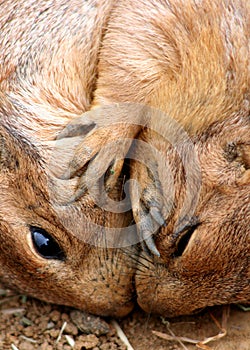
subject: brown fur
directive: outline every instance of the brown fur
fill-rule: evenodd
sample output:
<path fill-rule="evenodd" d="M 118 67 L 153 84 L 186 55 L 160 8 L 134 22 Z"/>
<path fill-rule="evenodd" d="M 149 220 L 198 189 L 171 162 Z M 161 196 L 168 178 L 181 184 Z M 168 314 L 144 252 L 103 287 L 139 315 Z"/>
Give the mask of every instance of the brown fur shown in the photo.
<path fill-rule="evenodd" d="M 96 108 L 103 106 L 122 103 L 136 104 L 153 107 L 165 113 L 183 126 L 190 136 L 205 130 L 213 121 L 222 120 L 232 114 L 248 107 L 249 99 L 249 28 L 250 24 L 249 13 L 249 3 L 242 0 L 232 1 L 190 1 L 122 0 L 116 3 L 111 13 L 108 28 L 104 35 L 98 68 L 98 78 L 93 105 Z M 135 106 L 133 112 L 117 113 L 108 112 L 99 118 L 98 123 L 103 127 L 94 133 L 89 133 L 83 142 L 76 157 L 78 166 L 72 166 L 72 172 L 76 171 L 97 155 L 94 161 L 90 165 L 89 170 L 92 174 L 98 167 L 102 175 L 110 164 L 114 164 L 115 173 L 107 181 L 107 188 L 112 187 L 122 167 L 120 159 L 129 148 L 131 143 L 122 141 L 126 138 L 134 139 L 145 125 L 154 128 L 158 121 L 152 117 L 145 118 L 145 114 Z M 120 141 L 114 153 L 112 145 L 105 149 L 104 161 L 98 155 L 104 146 L 115 139 Z M 84 180 L 78 187 L 84 187 Z M 89 156 L 84 156 L 89 150 Z M 97 121 L 94 115 L 93 122 Z"/>
<path fill-rule="evenodd" d="M 136 274 L 136 289 L 139 305 L 146 311 L 171 316 L 190 313 L 210 305 L 250 301 L 249 229 L 250 225 L 250 146 L 249 61 L 250 54 L 249 3 L 238 1 L 170 1 L 169 7 L 165 1 L 145 1 L 143 7 L 136 5 L 131 14 L 132 3 L 124 16 L 125 7 L 118 11 L 107 35 L 107 42 L 104 46 L 104 58 L 99 65 L 106 77 L 103 88 L 101 76 L 99 81 L 102 101 L 125 101 L 145 103 L 158 109 L 151 111 L 150 125 L 137 137 L 143 144 L 136 143 L 134 157 L 140 161 L 131 161 L 131 177 L 139 182 L 141 189 L 139 196 L 132 185 L 131 194 L 134 216 L 140 230 L 155 233 L 154 238 L 160 257 L 142 253 Z M 197 154 L 198 163 L 189 164 L 189 169 L 185 168 L 182 161 L 186 157 L 190 146 L 178 131 L 179 126 L 186 130 L 194 147 L 193 152 Z M 145 219 L 155 205 L 159 204 L 167 225 L 157 230 L 156 221 Z M 190 192 L 186 194 L 188 170 L 198 165 L 200 169 L 193 168 L 194 177 Z M 106 53 L 111 49 L 115 57 L 108 63 Z M 189 199 L 183 212 L 183 205 L 187 195 Z M 172 180 L 174 185 L 174 194 L 171 200 Z M 171 121 L 178 121 L 178 129 Z M 120 38 L 119 43 L 115 41 L 115 36 Z M 152 40 L 153 33 L 158 40 Z M 146 152 L 145 143 L 150 146 Z"/>
<path fill-rule="evenodd" d="M 140 306 L 147 311 L 170 315 L 189 313 L 209 305 L 237 302 L 246 302 L 250 300 L 249 241 L 249 196 L 250 88 L 249 60 L 250 54 L 250 5 L 248 1 L 200 1 L 190 0 L 166 1 L 156 0 L 126 1 L 121 0 L 112 12 L 100 55 L 99 77 L 95 94 L 95 105 L 130 102 L 132 110 L 133 103 L 154 107 L 157 111 L 144 108 L 152 117 L 140 122 L 146 127 L 137 138 L 160 151 L 164 158 L 157 158 L 156 152 L 137 144 L 134 152 L 128 156 L 142 161 L 131 161 L 131 177 L 139 182 L 142 191 L 137 193 L 134 186 L 130 187 L 134 217 L 137 223 L 141 238 L 157 232 L 157 224 L 154 220 L 154 215 L 148 220 L 153 209 L 160 209 L 167 226 L 155 234 L 155 243 L 161 257 L 153 257 L 143 253 L 136 274 L 136 289 Z M 192 190 L 184 212 L 182 211 L 187 183 L 186 174 L 180 159 L 168 141 L 171 134 L 170 118 L 186 131 L 194 144 L 202 174 L 191 182 Z M 186 249 L 175 256 L 180 238 L 189 228 L 189 224 L 194 231 Z M 185 159 L 187 151 L 173 128 L 171 139 L 176 138 L 176 144 Z M 174 183 L 174 201 L 169 200 L 170 176 L 166 169 L 171 170 Z M 123 129 L 118 126 L 115 132 L 117 138 L 123 138 Z M 197 204 L 194 199 L 199 188 L 199 179 L 202 183 Z M 130 115 L 130 122 L 140 119 L 135 119 L 136 112 Z M 134 134 L 139 134 L 135 127 Z"/>
<path fill-rule="evenodd" d="M 0 234 L 2 243 L 0 250 L 0 278 L 11 287 L 47 301 L 74 306 L 96 314 L 121 316 L 128 313 L 133 307 L 132 297 L 134 293 L 132 283 L 134 264 L 122 250 L 106 248 L 102 230 L 104 226 L 117 228 L 117 232 L 131 221 L 131 215 L 113 214 L 97 207 L 88 195 L 76 203 L 63 205 L 64 200 L 68 199 L 74 188 L 78 177 L 68 180 L 58 179 L 55 174 L 66 167 L 65 156 L 71 153 L 75 138 L 56 141 L 57 136 L 70 121 L 78 117 L 90 108 L 96 82 L 98 55 L 103 32 L 109 15 L 111 2 L 94 0 L 86 2 L 78 1 L 7 1 L 1 3 L 0 28 L 0 102 Z M 30 226 L 42 227 L 57 241 L 66 256 L 65 260 L 44 259 L 37 253 L 31 240 Z M 117 185 L 113 193 L 114 198 L 120 197 L 121 186 Z M 91 237 L 93 243 L 99 240 L 103 245 L 99 248 L 87 243 Z M 100 232 L 90 227 L 93 222 L 101 226 Z M 68 148 L 61 147 L 60 142 L 67 142 Z"/>
<path fill-rule="evenodd" d="M 0 277 L 12 286 L 42 299 L 78 307 L 93 313 L 108 315 L 125 315 L 133 306 L 133 279 L 137 250 L 132 246 L 130 251 L 92 247 L 85 241 L 93 236 L 93 230 L 88 225 L 90 221 L 107 227 L 125 227 L 131 220 L 130 214 L 112 214 L 95 206 L 88 194 L 82 196 L 85 180 L 81 169 L 95 156 L 89 167 L 91 175 L 102 175 L 113 161 L 115 173 L 108 178 L 106 184 L 112 188 L 120 174 L 122 162 L 119 158 L 125 155 L 131 144 L 123 139 L 136 137 L 141 130 L 140 123 L 147 126 L 138 137 L 164 151 L 175 175 L 175 203 L 167 203 L 168 183 L 164 170 L 165 163 L 146 155 L 160 186 L 156 185 L 144 167 L 134 162 L 130 176 L 137 179 L 144 190 L 142 198 L 145 207 L 137 208 L 136 196 L 132 193 L 134 215 L 139 227 L 141 216 L 151 208 L 153 198 L 160 198 L 163 190 L 162 212 L 169 220 L 166 228 L 161 228 L 155 239 L 156 246 L 161 254 L 159 258 L 146 255 L 143 251 L 136 274 L 136 288 L 139 303 L 144 310 L 172 315 L 191 312 L 195 309 L 208 305 L 249 300 L 249 147 L 249 43 L 249 3 L 244 1 L 210 1 L 120 0 L 114 3 L 98 1 L 98 7 L 76 2 L 57 2 L 44 0 L 37 3 L 5 1 L 0 19 L 2 63 L 0 67 L 1 95 L 1 150 L 0 233 L 3 238 L 0 253 Z M 152 112 L 151 119 L 145 119 L 145 106 L 154 107 L 178 122 L 190 135 L 200 158 L 202 173 L 202 188 L 197 206 L 188 221 L 198 218 L 200 223 L 185 251 L 174 259 L 181 233 L 177 231 L 185 191 L 184 171 L 172 147 L 164 139 L 168 126 L 164 117 L 159 121 Z M 45 260 L 36 254 L 30 240 L 29 225 L 41 226 L 54 237 L 65 251 L 67 259 L 63 261 Z M 93 107 L 83 118 L 87 128 L 83 134 L 61 132 L 67 124 Z M 122 102 L 139 103 L 142 107 L 133 105 L 121 110 L 110 105 Z M 75 190 L 79 191 L 77 202 L 63 205 Z M 66 181 L 59 177 L 67 168 L 69 164 L 71 175 Z M 117 182 L 113 195 L 116 199 L 120 197 L 121 187 Z M 83 236 L 71 235 L 74 225 L 81 229 Z M 104 145 L 119 140 L 116 144 L 105 152 L 101 152 Z M 76 145 L 76 156 L 73 162 L 67 163 L 72 154 L 74 141 Z M 91 122 L 105 127 L 88 131 Z M 136 152 L 139 157 L 146 152 L 137 147 Z M 156 136 L 152 129 L 159 130 L 163 138 Z M 99 106 L 104 106 L 99 115 L 95 112 Z M 58 162 L 51 165 L 50 157 Z M 53 5 L 47 10 L 48 3 Z"/>
<path fill-rule="evenodd" d="M 207 306 L 231 303 L 246 303 L 250 301 L 250 230 L 250 165 L 249 161 L 250 143 L 250 120 L 249 111 L 215 123 L 194 139 L 194 151 L 198 154 L 201 171 L 201 186 L 196 203 L 197 185 L 187 194 L 187 180 L 185 170 L 176 149 L 163 142 L 159 143 L 159 137 L 147 132 L 139 137 L 151 145 L 153 149 L 158 149 L 165 154 L 168 165 L 161 158 L 157 168 L 160 182 L 164 196 L 166 227 L 162 227 L 154 236 L 155 244 L 160 254 L 160 258 L 143 252 L 136 273 L 136 289 L 139 305 L 146 311 L 172 316 L 191 313 Z M 134 161 L 131 176 L 145 186 L 144 180 L 145 176 L 144 166 Z M 174 202 L 169 207 L 169 171 L 174 176 Z M 186 196 L 190 196 L 192 205 L 183 212 L 183 206 Z M 143 150 L 138 148 L 136 156 L 142 159 Z M 151 164 L 156 158 L 152 157 L 146 166 L 153 168 Z M 144 218 L 136 212 L 137 219 Z M 184 143 L 182 151 L 187 152 Z"/>

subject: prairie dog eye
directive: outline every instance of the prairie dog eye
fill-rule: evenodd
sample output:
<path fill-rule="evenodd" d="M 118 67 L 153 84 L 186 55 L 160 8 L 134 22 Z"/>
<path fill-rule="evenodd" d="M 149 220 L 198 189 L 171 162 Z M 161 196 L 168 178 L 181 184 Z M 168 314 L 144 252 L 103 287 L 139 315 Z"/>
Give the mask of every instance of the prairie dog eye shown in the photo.
<path fill-rule="evenodd" d="M 32 226 L 31 225 L 30 230 L 33 244 L 36 251 L 40 256 L 46 259 L 50 259 L 65 260 L 65 255 L 58 243 L 55 240 L 52 236 L 43 229 L 38 227 Z"/>
<path fill-rule="evenodd" d="M 176 249 L 174 253 L 174 257 L 178 257 L 182 256 L 187 247 L 192 236 L 195 231 L 200 224 L 199 223 L 195 223 L 195 224 L 185 227 L 179 234 L 180 234 L 180 237 L 176 243 Z"/>

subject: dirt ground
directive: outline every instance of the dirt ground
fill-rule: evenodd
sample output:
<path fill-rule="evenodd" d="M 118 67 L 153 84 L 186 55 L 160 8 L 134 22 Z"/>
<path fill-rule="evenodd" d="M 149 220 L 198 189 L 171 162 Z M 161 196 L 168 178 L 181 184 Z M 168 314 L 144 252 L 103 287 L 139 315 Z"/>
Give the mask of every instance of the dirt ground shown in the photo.
<path fill-rule="evenodd" d="M 211 308 L 198 315 L 168 319 L 146 314 L 138 308 L 126 318 L 114 320 L 110 319 L 103 320 L 99 319 L 91 320 L 92 334 L 83 334 L 83 327 L 89 326 L 89 318 L 82 319 L 82 314 L 65 307 L 47 304 L 31 298 L 19 295 L 11 291 L 3 289 L 0 284 L 0 350 L 31 350 L 35 349 L 44 350 L 83 350 L 87 349 L 116 350 L 164 350 L 200 349 L 229 350 L 250 350 L 250 311 L 243 311 L 239 306 L 221 307 Z M 127 346 L 119 336 L 120 332 L 131 345 Z M 191 344 L 186 341 L 200 341 L 199 345 Z M 214 341 L 201 343 L 206 339 L 210 337 Z M 103 335 L 99 334 L 105 331 L 109 333 Z M 162 338 L 172 337 L 172 340 Z"/>

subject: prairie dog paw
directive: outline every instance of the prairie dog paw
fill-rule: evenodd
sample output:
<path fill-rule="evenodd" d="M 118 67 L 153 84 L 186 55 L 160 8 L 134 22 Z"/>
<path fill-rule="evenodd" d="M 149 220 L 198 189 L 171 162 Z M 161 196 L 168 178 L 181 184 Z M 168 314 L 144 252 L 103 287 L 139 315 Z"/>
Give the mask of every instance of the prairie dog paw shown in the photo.
<path fill-rule="evenodd" d="M 169 195 L 164 197 L 162 186 L 159 175 L 159 171 L 161 171 L 161 161 L 162 155 L 156 150 L 152 144 L 145 142 L 146 138 L 141 137 L 136 141 L 131 157 L 131 171 L 130 192 L 133 215 L 137 225 L 139 238 L 143 246 L 144 250 L 148 251 L 157 256 L 161 255 L 160 254 L 154 241 L 154 235 L 158 232 L 160 228 L 166 224 L 166 219 L 173 205 L 172 198 L 169 190 Z M 171 174 L 169 174 L 169 178 L 171 178 Z"/>
<path fill-rule="evenodd" d="M 138 234 L 144 250 L 149 251 L 153 254 L 159 256 L 160 254 L 154 242 L 153 235 L 156 234 L 160 227 L 165 225 L 165 222 L 162 211 L 163 207 L 163 200 L 160 182 L 156 180 L 157 176 L 157 169 L 155 166 L 155 171 L 154 178 L 150 175 L 147 166 L 137 161 L 133 161 L 132 166 L 132 179 L 137 181 L 131 181 L 130 189 L 130 193 L 133 213 L 135 221 L 137 224 Z M 134 168 L 136 172 L 133 172 Z"/>
<path fill-rule="evenodd" d="M 85 113 L 80 117 L 74 120 L 59 134 L 56 143 L 56 156 L 55 163 L 59 170 L 57 176 L 58 178 L 66 180 L 77 178 L 77 184 L 73 195 L 68 202 L 77 200 L 87 192 L 91 192 L 95 197 L 100 198 L 104 190 L 108 192 L 114 188 L 121 173 L 123 166 L 124 160 L 134 139 L 140 130 L 141 107 L 137 109 L 127 104 L 115 104 L 92 109 L 91 111 Z M 64 166 L 59 166 L 61 162 Z"/>

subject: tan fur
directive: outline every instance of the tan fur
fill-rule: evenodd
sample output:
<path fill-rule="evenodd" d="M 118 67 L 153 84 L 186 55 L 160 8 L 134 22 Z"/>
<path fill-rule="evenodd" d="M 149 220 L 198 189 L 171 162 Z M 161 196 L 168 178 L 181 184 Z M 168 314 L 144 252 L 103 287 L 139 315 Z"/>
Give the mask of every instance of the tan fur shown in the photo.
<path fill-rule="evenodd" d="M 197 204 L 195 200 L 198 191 L 196 186 L 187 194 L 187 182 L 186 173 L 176 148 L 172 147 L 165 141 L 159 142 L 159 137 L 146 132 L 139 137 L 149 143 L 153 149 L 158 149 L 164 154 L 170 166 L 165 164 L 161 159 L 157 167 L 159 178 L 167 207 L 165 212 L 166 226 L 161 228 L 155 233 L 154 238 L 160 257 L 142 253 L 136 274 L 136 290 L 139 304 L 145 311 L 172 316 L 191 313 L 208 306 L 231 303 L 250 303 L 250 230 L 250 165 L 249 161 L 250 143 L 250 120 L 249 111 L 239 115 L 235 115 L 220 122 L 216 122 L 200 135 L 193 138 L 194 150 L 198 154 L 201 171 L 201 186 L 199 190 Z M 144 183 L 145 169 L 141 164 L 134 161 L 132 165 L 132 176 L 150 192 L 150 186 Z M 169 171 L 174 177 L 174 200 L 171 207 L 168 202 L 170 193 Z M 186 209 L 183 216 L 183 206 L 186 196 L 190 196 L 193 207 Z M 146 165 L 152 169 L 152 163 L 157 160 L 153 156 Z M 143 150 L 138 148 L 136 156 L 142 159 Z M 142 217 L 135 210 L 135 216 L 139 221 Z M 184 143 L 182 151 L 186 151 Z"/>
<path fill-rule="evenodd" d="M 94 94 L 93 108 L 122 103 L 137 104 L 144 106 L 154 107 L 180 123 L 191 136 L 205 130 L 213 121 L 222 120 L 232 114 L 248 107 L 249 101 L 249 40 L 250 14 L 249 3 L 242 0 L 232 1 L 182 0 L 175 1 L 137 0 L 120 0 L 111 12 L 108 28 L 104 36 L 99 59 L 97 88 Z M 112 146 L 106 149 L 106 156 L 102 163 L 102 157 L 97 156 L 90 166 L 90 172 L 92 173 L 98 167 L 103 175 L 110 164 L 115 164 L 116 173 L 107 180 L 107 187 L 113 186 L 121 168 L 120 156 L 128 151 L 131 143 L 122 141 L 126 138 L 134 139 L 144 126 L 157 127 L 158 121 L 153 116 L 146 118 L 144 113 L 135 106 L 132 112 L 116 113 L 107 112 L 98 119 L 99 125 L 109 117 L 110 123 L 106 122 L 105 127 L 94 133 L 87 134 L 77 155 L 78 166 L 72 167 L 72 171 L 77 171 L 95 156 L 99 154 L 104 146 L 115 139 L 120 140 L 115 153 Z M 83 156 L 87 150 L 91 150 L 88 157 Z M 84 187 L 84 180 L 78 187 Z M 96 122 L 95 115 L 92 120 Z"/>
<path fill-rule="evenodd" d="M 24 114 L 25 118 L 15 119 L 15 127 L 24 128 L 22 132 L 30 136 L 30 129 L 40 139 L 54 139 L 56 134 L 73 118 L 79 116 L 90 107 L 96 82 L 98 55 L 104 30 L 109 14 L 112 2 L 98 1 L 83 2 L 76 0 L 70 5 L 65 1 L 59 2 L 42 0 L 36 3 L 27 1 L 11 1 L 7 0 L 1 6 L 0 28 L 1 32 L 0 83 L 1 89 L 9 98 L 12 104 L 18 103 L 19 112 Z"/>
<path fill-rule="evenodd" d="M 88 195 L 75 203 L 64 205 L 63 200 L 68 198 L 74 189 L 77 176 L 68 181 L 54 177 L 55 168 L 59 171 L 66 168 L 65 155 L 71 152 L 75 138 L 68 140 L 68 148 L 60 147 L 56 137 L 69 122 L 89 109 L 96 83 L 98 55 L 102 37 L 112 2 L 94 0 L 85 2 L 81 1 L 6 1 L 1 3 L 0 30 L 0 179 L 0 234 L 2 243 L 0 250 L 0 278 L 9 286 L 47 301 L 73 306 L 96 314 L 121 316 L 128 313 L 133 306 L 133 288 L 132 283 L 134 264 L 122 250 L 112 249 L 105 249 L 105 238 L 101 230 L 106 226 L 116 228 L 117 233 L 131 221 L 131 215 L 113 214 L 97 207 Z M 30 226 L 42 227 L 57 241 L 67 258 L 63 261 L 41 258 L 31 242 Z M 117 185 L 113 193 L 113 198 L 120 198 L 121 186 Z M 102 243 L 103 249 L 87 243 L 90 238 L 95 242 Z M 94 223 L 99 225 L 100 232 L 90 227 Z"/>
<path fill-rule="evenodd" d="M 210 305 L 243 302 L 250 302 L 249 240 L 250 198 L 249 148 L 250 142 L 249 71 L 250 44 L 249 29 L 249 3 L 241 1 L 142 1 L 131 3 L 120 2 L 113 14 L 105 40 L 100 61 L 100 75 L 96 97 L 97 103 L 126 102 L 139 102 L 156 108 L 159 112 L 152 110 L 148 126 L 137 138 L 145 144 L 137 143 L 133 157 L 141 162 L 131 161 L 131 177 L 139 182 L 142 191 L 138 194 L 132 185 L 131 194 L 134 216 L 140 230 L 155 233 L 154 238 L 160 257 L 142 253 L 136 274 L 136 289 L 139 305 L 146 311 L 168 316 L 187 314 Z M 189 144 L 184 143 L 171 123 L 171 118 L 187 131 L 200 167 L 200 177 L 195 178 L 191 186 L 190 200 L 183 213 L 183 208 L 187 187 L 187 172 L 179 155 L 187 158 Z M 156 222 L 144 221 L 158 201 L 167 225 L 154 232 Z M 191 232 L 186 242 L 182 243 L 180 238 Z M 174 199 L 171 198 L 172 180 L 174 184 Z M 189 170 L 198 165 L 191 163 Z M 155 150 L 159 150 L 162 156 L 157 155 Z M 197 204 L 194 198 L 198 193 Z M 152 147 L 146 148 L 145 143 Z"/>
<path fill-rule="evenodd" d="M 200 131 L 215 120 L 222 120 L 233 112 L 241 110 L 245 100 L 249 98 L 249 2 L 240 0 L 234 1 L 196 1 L 192 0 L 184 1 L 157 1 L 153 0 L 129 1 L 120 1 L 112 13 L 109 24 L 109 29 L 105 35 L 100 58 L 99 73 L 96 95 L 96 103 L 138 102 L 149 105 L 163 111 L 182 124 L 191 132 L 195 133 Z"/>
<path fill-rule="evenodd" d="M 134 246 L 130 250 L 97 248 L 85 242 L 96 237 L 90 222 L 106 227 L 117 227 L 118 239 L 121 234 L 119 228 L 129 225 L 131 219 L 130 214 L 113 214 L 97 207 L 87 193 L 83 196 L 86 164 L 96 156 L 88 168 L 93 180 L 98 180 L 113 162 L 116 175 L 109 175 L 106 183 L 113 190 L 112 197 L 119 199 L 122 185 L 116 181 L 120 174 L 123 158 L 131 144 L 123 137 L 142 139 L 164 151 L 175 175 L 175 203 L 167 203 L 168 181 L 163 166 L 153 154 L 146 154 L 160 186 L 155 186 L 145 167 L 133 162 L 131 177 L 137 179 L 144 190 L 143 198 L 146 210 L 150 210 L 151 197 L 160 198 L 158 191 L 163 189 L 163 214 L 168 216 L 168 226 L 161 229 L 154 239 L 161 257 L 146 257 L 143 250 L 136 274 L 136 291 L 140 306 L 147 311 L 171 315 L 191 312 L 198 308 L 208 305 L 249 300 L 249 146 L 249 94 L 249 1 L 139 0 L 72 2 L 38 1 L 4 1 L 0 17 L 0 102 L 1 171 L 0 176 L 0 232 L 2 239 L 0 251 L 0 278 L 12 286 L 44 300 L 74 306 L 96 314 L 121 316 L 127 314 L 133 306 L 135 263 L 138 252 Z M 150 119 L 145 119 L 145 106 L 156 108 L 179 123 L 191 136 L 200 159 L 202 171 L 202 189 L 197 206 L 188 220 L 199 218 L 199 225 L 185 251 L 176 258 L 173 257 L 182 233 L 177 233 L 182 204 L 185 197 L 185 172 L 171 146 L 163 139 L 168 125 L 164 117 L 159 121 L 153 112 Z M 42 259 L 35 251 L 30 238 L 30 226 L 41 226 L 56 239 L 68 258 L 64 261 Z M 67 124 L 81 115 L 87 131 L 77 134 L 74 128 L 72 134 L 62 131 Z M 141 209 L 135 206 L 137 198 L 132 194 L 134 216 L 140 226 Z M 64 205 L 76 189 L 79 201 Z M 120 110 L 116 105 L 122 102 L 139 103 Z M 106 127 L 88 132 L 91 120 L 97 125 Z M 69 164 L 71 174 L 66 181 L 61 176 Z M 111 141 L 116 142 L 103 155 L 102 148 Z M 146 123 L 148 130 L 132 124 Z M 150 128 L 159 130 L 163 137 L 158 137 Z M 71 229 L 80 230 L 81 235 L 72 235 Z M 72 163 L 68 162 L 74 150 L 76 155 Z M 237 145 L 234 152 L 230 147 L 230 142 Z M 136 148 L 138 156 L 146 151 Z M 99 106 L 103 107 L 100 113 L 96 112 Z"/>
<path fill-rule="evenodd" d="M 209 305 L 237 302 L 246 302 L 250 300 L 249 241 L 249 190 L 250 94 L 250 72 L 249 68 L 250 46 L 250 1 L 205 1 L 185 0 L 171 1 L 143 0 L 139 1 L 121 0 L 112 12 L 100 55 L 99 76 L 95 98 L 95 105 L 118 103 L 136 103 L 152 107 L 159 111 L 143 109 L 152 116 L 145 123 L 142 112 L 142 123 L 146 127 L 137 138 L 155 148 L 159 149 L 164 158 L 159 158 L 144 145 L 136 145 L 134 154 L 130 152 L 129 157 L 142 161 L 131 161 L 131 177 L 138 181 L 142 191 L 138 194 L 132 185 L 131 192 L 133 211 L 142 238 L 149 233 L 155 233 L 155 243 L 161 257 L 149 257 L 143 252 L 136 276 L 136 288 L 139 304 L 144 310 L 172 316 L 191 312 Z M 191 184 L 192 191 L 182 212 L 187 184 L 186 171 L 174 146 L 181 148 L 184 159 L 187 150 L 177 134 L 175 146 L 169 140 L 169 118 L 177 122 L 188 134 L 195 146 L 201 171 Z M 167 227 L 155 232 L 154 215 L 151 221 L 146 219 L 154 206 L 160 208 Z M 189 230 L 189 225 L 195 230 L 186 249 L 174 258 L 179 239 Z M 173 174 L 174 200 L 170 198 L 171 180 L 167 169 Z M 124 130 L 118 126 L 114 132 L 117 138 L 123 138 Z M 131 122 L 139 120 L 131 113 Z M 177 131 L 173 128 L 171 140 Z M 198 193 L 198 203 L 194 202 Z M 134 134 L 139 134 L 135 127 Z M 181 226 L 184 231 L 179 233 Z"/>

